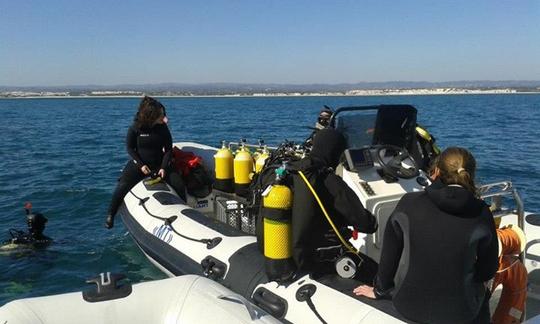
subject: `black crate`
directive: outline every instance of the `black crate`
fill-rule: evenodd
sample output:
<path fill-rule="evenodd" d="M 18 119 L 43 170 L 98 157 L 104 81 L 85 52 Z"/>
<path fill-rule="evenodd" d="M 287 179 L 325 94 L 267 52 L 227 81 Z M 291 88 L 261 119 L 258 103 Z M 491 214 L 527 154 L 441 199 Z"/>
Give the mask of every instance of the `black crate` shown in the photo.
<path fill-rule="evenodd" d="M 255 235 L 256 217 L 256 208 L 249 207 L 244 203 L 235 200 L 222 198 L 216 198 L 216 207 L 215 211 L 216 219 L 248 234 Z"/>

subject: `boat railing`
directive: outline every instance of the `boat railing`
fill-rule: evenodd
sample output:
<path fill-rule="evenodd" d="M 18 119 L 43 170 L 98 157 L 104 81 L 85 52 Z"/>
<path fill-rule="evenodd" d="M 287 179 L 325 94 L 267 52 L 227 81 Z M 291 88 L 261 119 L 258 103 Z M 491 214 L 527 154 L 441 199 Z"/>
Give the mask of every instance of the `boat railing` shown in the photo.
<path fill-rule="evenodd" d="M 482 185 L 477 188 L 481 198 L 491 202 L 491 209 L 495 218 L 499 218 L 505 216 L 513 214 L 517 215 L 518 219 L 518 226 L 524 231 L 524 211 L 523 202 L 517 190 L 510 181 L 504 181 L 502 182 L 498 182 Z M 503 198 L 509 198 L 514 201 L 515 209 L 505 208 L 502 205 Z"/>
<path fill-rule="evenodd" d="M 228 142 L 229 146 L 230 149 L 235 150 L 239 148 L 243 145 L 248 148 L 251 149 L 260 149 L 264 146 L 264 142 L 260 142 L 257 144 L 252 144 L 245 142 L 234 142 L 230 141 L 232 142 Z M 266 146 L 266 147 L 269 151 L 273 151 L 277 149 L 277 147 L 271 146 Z"/>
<path fill-rule="evenodd" d="M 494 218 L 501 218 L 505 216 L 516 215 L 517 217 L 517 223 L 518 227 L 525 231 L 525 215 L 523 202 L 517 190 L 510 181 L 502 181 L 504 182 L 499 182 L 482 185 L 477 188 L 481 198 L 482 199 L 491 203 L 490 208 L 492 211 Z M 515 208 L 508 208 L 503 206 L 503 198 L 510 198 L 514 203 Z M 520 258 L 523 262 L 525 257 L 525 253 L 521 253 Z"/>

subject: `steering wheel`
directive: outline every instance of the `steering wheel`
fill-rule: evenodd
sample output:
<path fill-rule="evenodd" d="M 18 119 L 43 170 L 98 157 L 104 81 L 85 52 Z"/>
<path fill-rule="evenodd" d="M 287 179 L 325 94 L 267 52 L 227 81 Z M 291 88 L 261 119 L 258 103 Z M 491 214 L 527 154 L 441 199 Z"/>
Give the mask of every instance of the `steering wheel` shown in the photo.
<path fill-rule="evenodd" d="M 377 145 L 376 158 L 379 164 L 382 168 L 385 173 L 398 178 L 408 179 L 413 178 L 419 175 L 419 170 L 416 162 L 406 149 L 393 145 L 386 144 L 384 145 Z M 401 163 L 407 159 L 412 160 L 412 167 L 406 167 Z M 385 157 L 390 152 L 393 156 L 389 161 L 385 162 L 383 156 L 381 156 L 384 152 Z"/>

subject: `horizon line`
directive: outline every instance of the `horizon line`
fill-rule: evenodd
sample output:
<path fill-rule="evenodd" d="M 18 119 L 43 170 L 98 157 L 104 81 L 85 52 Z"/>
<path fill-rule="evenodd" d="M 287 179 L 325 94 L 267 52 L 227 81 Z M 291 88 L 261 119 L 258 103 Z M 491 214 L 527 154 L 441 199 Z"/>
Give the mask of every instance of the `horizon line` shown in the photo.
<path fill-rule="evenodd" d="M 32 88 L 41 87 L 45 88 L 56 87 L 104 87 L 127 86 L 144 86 L 175 85 L 193 86 L 208 85 L 260 85 L 288 85 L 286 86 L 321 85 L 333 86 L 342 85 L 371 84 L 400 83 L 428 83 L 432 84 L 449 83 L 478 82 L 484 82 L 488 83 L 499 82 L 507 82 L 511 83 L 522 82 L 536 82 L 540 83 L 540 80 L 530 79 L 506 79 L 500 80 L 474 79 L 464 80 L 432 81 L 420 80 L 422 81 L 402 80 L 376 81 L 339 82 L 335 83 L 314 82 L 308 83 L 283 82 L 246 82 L 224 81 L 200 82 L 194 83 L 171 81 L 152 83 L 140 83 L 136 82 L 132 83 L 99 84 L 95 83 L 81 84 L 46 85 L 0 85 L 0 88 Z"/>

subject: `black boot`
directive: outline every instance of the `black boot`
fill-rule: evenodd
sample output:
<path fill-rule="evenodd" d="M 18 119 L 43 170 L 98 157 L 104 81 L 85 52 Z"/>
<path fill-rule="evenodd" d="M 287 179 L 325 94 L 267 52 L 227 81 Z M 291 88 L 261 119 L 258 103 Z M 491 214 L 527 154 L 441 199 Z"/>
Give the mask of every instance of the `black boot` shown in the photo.
<path fill-rule="evenodd" d="M 110 214 L 109 214 L 106 219 L 105 226 L 107 229 L 111 229 L 114 225 L 114 216 Z"/>

